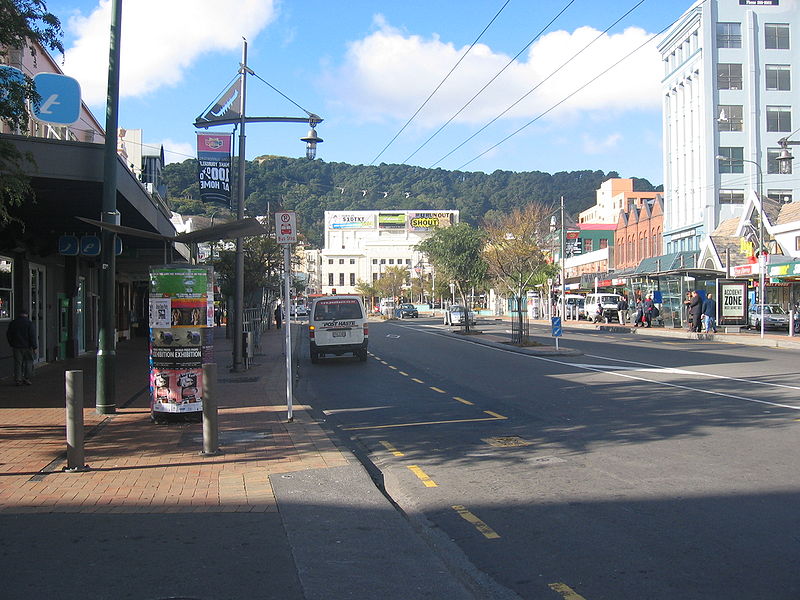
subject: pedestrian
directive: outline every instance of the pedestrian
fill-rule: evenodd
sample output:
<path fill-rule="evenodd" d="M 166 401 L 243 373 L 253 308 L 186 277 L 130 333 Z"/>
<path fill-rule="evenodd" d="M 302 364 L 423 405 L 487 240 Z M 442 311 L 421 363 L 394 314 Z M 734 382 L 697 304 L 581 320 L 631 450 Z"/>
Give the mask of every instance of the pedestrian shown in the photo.
<path fill-rule="evenodd" d="M 643 319 L 644 327 L 648 327 L 648 328 L 652 326 L 652 320 L 656 311 L 654 302 L 652 298 L 652 295 L 648 295 L 646 299 L 643 304 Z"/>
<path fill-rule="evenodd" d="M 716 321 L 716 303 L 713 299 L 713 294 L 708 293 L 705 300 L 702 305 L 702 313 L 704 324 L 704 329 L 707 334 L 712 331 L 717 334 Z"/>
<path fill-rule="evenodd" d="M 32 385 L 33 363 L 37 349 L 37 337 L 35 328 L 29 317 L 27 310 L 21 310 L 16 318 L 9 323 L 6 334 L 7 340 L 13 351 L 14 377 L 16 385 Z"/>
<path fill-rule="evenodd" d="M 644 320 L 644 303 L 640 296 L 636 301 L 636 314 L 634 322 L 634 326 L 637 327 L 643 326 Z"/>
<path fill-rule="evenodd" d="M 696 289 L 691 292 L 691 299 L 689 305 L 689 313 L 691 321 L 691 332 L 701 332 L 701 316 L 703 312 L 702 307 L 702 300 Z"/>
<path fill-rule="evenodd" d="M 629 306 L 627 296 L 623 295 L 618 303 L 618 312 L 619 320 L 620 324 L 627 324 L 629 317 Z"/>
<path fill-rule="evenodd" d="M 280 329 L 282 324 L 283 314 L 282 306 L 279 303 L 274 310 L 274 316 L 277 329 Z"/>
<path fill-rule="evenodd" d="M 692 298 L 692 292 L 687 290 L 683 304 L 684 311 L 683 309 L 684 326 L 686 330 L 691 330 L 691 316 L 689 310 Z"/>

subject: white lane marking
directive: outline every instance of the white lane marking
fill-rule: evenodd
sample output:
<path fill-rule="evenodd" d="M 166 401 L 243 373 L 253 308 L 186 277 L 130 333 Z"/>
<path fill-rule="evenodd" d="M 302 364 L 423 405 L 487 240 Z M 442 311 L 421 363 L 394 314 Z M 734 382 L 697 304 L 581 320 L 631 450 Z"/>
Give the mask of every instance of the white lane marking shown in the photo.
<path fill-rule="evenodd" d="M 334 409 L 321 411 L 327 416 L 343 413 L 360 412 L 390 409 L 396 408 L 392 406 L 372 406 L 374 407 L 352 408 Z"/>
<path fill-rule="evenodd" d="M 597 372 L 659 385 L 692 391 L 700 393 L 777 407 L 800 411 L 800 406 L 790 405 L 767 401 L 688 386 L 653 380 L 599 367 L 568 362 L 546 357 L 527 354 L 523 354 L 492 346 L 483 347 L 498 352 L 506 353 L 569 367 L 576 367 L 580 369 Z M 755 382 L 751 380 L 731 378 L 718 375 L 709 375 L 705 373 L 686 371 L 694 375 L 712 378 L 744 382 L 755 385 L 761 385 L 761 382 Z M 469 340 L 450 337 L 436 331 L 430 331 L 420 328 L 413 328 L 417 332 L 446 337 L 462 343 L 474 343 Z M 660 372 L 669 369 L 655 365 L 645 365 L 655 369 Z M 585 355 L 593 358 L 610 359 L 593 355 Z M 791 389 L 797 389 L 790 386 L 779 386 L 779 384 L 772 384 L 781 387 L 787 387 Z"/>
<path fill-rule="evenodd" d="M 672 369 L 677 373 L 732 381 L 736 381 L 748 383 L 800 391 L 800 386 L 794 386 L 769 382 L 760 381 L 756 382 L 746 379 L 706 373 L 682 369 Z M 597 355 L 584 355 L 590 358 L 619 362 L 650 367 L 657 369 L 669 369 L 669 368 L 651 364 L 632 361 L 610 357 L 606 357 Z"/>

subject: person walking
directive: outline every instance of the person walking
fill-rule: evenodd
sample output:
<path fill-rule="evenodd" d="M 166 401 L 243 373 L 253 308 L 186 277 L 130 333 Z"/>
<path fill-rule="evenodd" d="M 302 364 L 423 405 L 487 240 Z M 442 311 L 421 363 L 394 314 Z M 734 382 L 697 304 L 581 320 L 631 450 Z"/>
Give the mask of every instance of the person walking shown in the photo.
<path fill-rule="evenodd" d="M 648 328 L 652 326 L 652 321 L 654 314 L 655 309 L 655 305 L 651 295 L 648 295 L 646 299 L 643 304 L 643 318 L 644 326 Z"/>
<path fill-rule="evenodd" d="M 704 329 L 707 334 L 712 331 L 717 334 L 716 321 L 716 303 L 713 299 L 713 294 L 708 293 L 705 300 L 702 305 L 702 313 L 704 325 Z"/>
<path fill-rule="evenodd" d="M 700 322 L 703 311 L 702 308 L 702 300 L 696 289 L 691 292 L 691 298 L 689 306 L 689 313 L 691 320 L 691 332 L 701 332 L 701 327 Z"/>
<path fill-rule="evenodd" d="M 691 316 L 689 310 L 692 298 L 692 293 L 689 291 L 687 291 L 683 303 L 684 311 L 683 309 L 684 328 L 691 331 Z"/>
<path fill-rule="evenodd" d="M 277 329 L 280 329 L 282 324 L 283 314 L 282 305 L 278 304 L 274 311 L 274 316 Z"/>
<path fill-rule="evenodd" d="M 627 296 L 623 295 L 618 303 L 618 312 L 619 320 L 620 324 L 627 324 L 629 317 L 629 306 Z"/>
<path fill-rule="evenodd" d="M 35 328 L 26 310 L 21 310 L 17 318 L 10 322 L 6 332 L 7 340 L 13 351 L 14 377 L 16 385 L 32 385 L 33 363 L 37 348 L 37 337 Z"/>
<path fill-rule="evenodd" d="M 634 321 L 634 326 L 637 327 L 643 326 L 644 316 L 644 303 L 640 297 L 636 301 L 636 313 Z"/>

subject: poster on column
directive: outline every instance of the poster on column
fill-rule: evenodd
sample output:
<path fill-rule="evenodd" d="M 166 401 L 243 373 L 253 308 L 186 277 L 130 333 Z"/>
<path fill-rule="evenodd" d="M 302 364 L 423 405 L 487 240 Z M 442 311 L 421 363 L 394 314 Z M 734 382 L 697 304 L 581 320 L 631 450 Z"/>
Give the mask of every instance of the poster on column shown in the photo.
<path fill-rule="evenodd" d="M 150 271 L 150 375 L 151 409 L 152 413 L 189 413 L 202 411 L 202 364 L 213 360 L 213 330 L 209 325 L 208 311 L 209 301 L 213 305 L 213 297 L 209 300 L 211 272 L 207 267 L 167 266 L 152 267 Z"/>

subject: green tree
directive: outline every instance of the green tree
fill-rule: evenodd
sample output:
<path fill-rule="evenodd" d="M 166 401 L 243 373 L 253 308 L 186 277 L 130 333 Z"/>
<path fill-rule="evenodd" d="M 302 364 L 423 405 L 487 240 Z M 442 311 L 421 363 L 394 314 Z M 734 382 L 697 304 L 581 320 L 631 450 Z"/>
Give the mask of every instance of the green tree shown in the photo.
<path fill-rule="evenodd" d="M 244 239 L 244 299 L 247 306 L 260 306 L 262 298 L 265 293 L 270 297 L 279 297 L 281 293 L 281 279 L 280 272 L 283 259 L 283 253 L 274 239 L 267 236 L 253 236 Z M 235 250 L 222 250 L 214 261 L 214 268 L 217 273 L 221 294 L 226 298 L 234 295 L 235 270 Z"/>
<path fill-rule="evenodd" d="M 368 310 L 371 313 L 375 304 L 375 299 L 379 294 L 376 286 L 371 283 L 362 280 L 358 280 L 355 287 L 355 291 L 362 296 L 370 299 Z"/>
<path fill-rule="evenodd" d="M 479 287 L 484 283 L 487 271 L 487 266 L 483 256 L 483 249 L 485 242 L 485 233 L 465 223 L 461 223 L 455 226 L 437 229 L 432 236 L 417 245 L 417 249 L 427 255 L 428 259 L 436 268 L 437 280 L 439 275 L 453 282 L 466 309 L 470 308 L 467 298 L 467 294 L 472 287 Z M 466 332 L 469 333 L 469 318 L 465 318 Z"/>
<path fill-rule="evenodd" d="M 63 52 L 61 24 L 58 18 L 47 11 L 46 4 L 41 0 L 0 0 L 0 57 L 4 63 L 9 63 L 9 53 L 17 51 L 29 52 L 35 61 L 37 54 L 37 44 L 48 49 Z M 20 205 L 34 195 L 25 169 L 34 164 L 30 154 L 21 153 L 10 141 L 0 139 L 0 225 L 16 219 L 10 214 L 9 208 Z M 27 103 L 37 104 L 40 99 L 34 88 L 32 79 L 28 76 L 8 69 L 0 69 L 0 120 L 8 124 L 12 130 L 27 134 L 29 121 Z"/>
<path fill-rule="evenodd" d="M 404 267 L 391 266 L 386 268 L 379 278 L 375 283 L 375 287 L 381 297 L 388 298 L 398 298 L 402 297 L 403 288 L 407 285 L 407 281 L 409 276 L 408 272 Z"/>
<path fill-rule="evenodd" d="M 486 242 L 483 251 L 489 277 L 494 281 L 501 293 L 506 291 L 514 297 L 520 329 L 522 325 L 522 314 L 526 292 L 542 280 L 556 275 L 559 269 L 550 262 L 542 246 L 548 231 L 549 216 L 552 212 L 551 208 L 538 203 L 531 203 L 525 207 L 504 215 L 496 213 L 484 220 L 484 229 L 486 233 Z"/>

